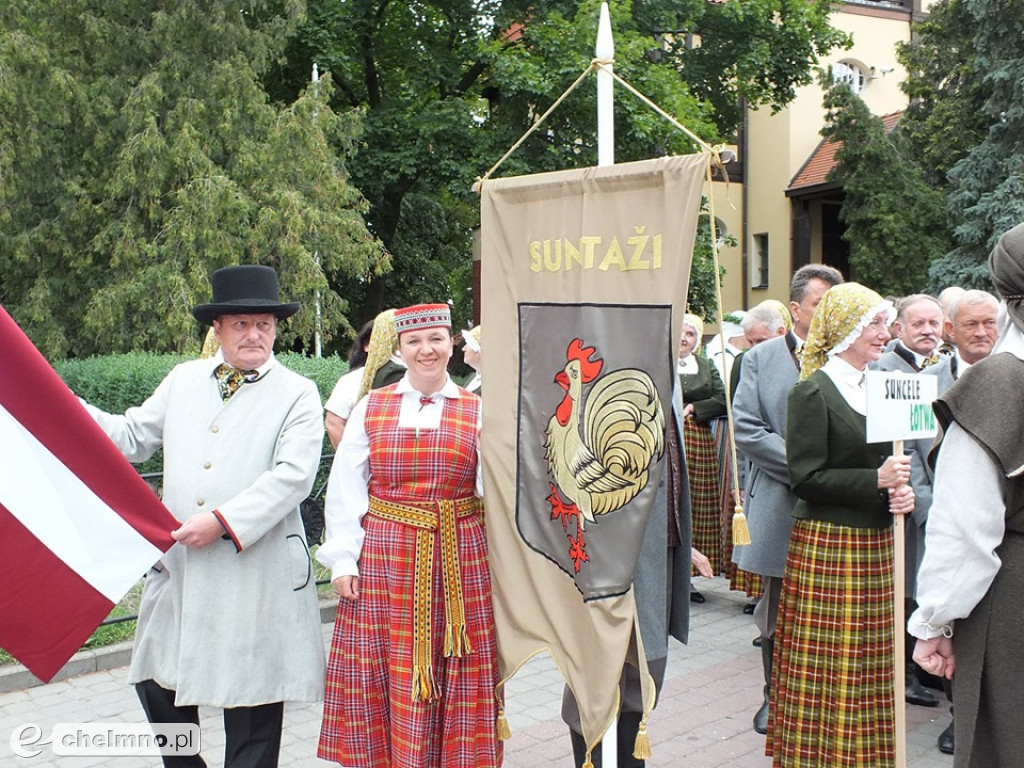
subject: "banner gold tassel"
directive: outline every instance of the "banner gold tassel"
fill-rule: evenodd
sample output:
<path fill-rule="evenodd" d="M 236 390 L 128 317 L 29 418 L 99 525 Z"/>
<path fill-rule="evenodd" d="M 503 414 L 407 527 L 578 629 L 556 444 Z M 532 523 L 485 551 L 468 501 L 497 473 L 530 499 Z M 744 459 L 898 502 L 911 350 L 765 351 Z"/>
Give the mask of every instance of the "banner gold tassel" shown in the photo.
<path fill-rule="evenodd" d="M 732 521 L 733 529 L 733 542 L 734 546 L 750 545 L 751 541 L 749 529 L 744 511 L 742 505 L 736 505 Z"/>
<path fill-rule="evenodd" d="M 588 749 L 583 763 L 581 768 L 594 768 L 591 755 L 591 751 L 592 750 Z"/>
<path fill-rule="evenodd" d="M 651 758 L 652 754 L 649 736 L 646 727 L 646 717 L 641 720 L 634 744 L 633 757 L 639 760 L 645 761 Z"/>
<path fill-rule="evenodd" d="M 496 731 L 497 739 L 502 742 L 506 741 L 511 737 L 510 727 L 505 714 L 504 707 L 499 707 L 496 722 Z"/>

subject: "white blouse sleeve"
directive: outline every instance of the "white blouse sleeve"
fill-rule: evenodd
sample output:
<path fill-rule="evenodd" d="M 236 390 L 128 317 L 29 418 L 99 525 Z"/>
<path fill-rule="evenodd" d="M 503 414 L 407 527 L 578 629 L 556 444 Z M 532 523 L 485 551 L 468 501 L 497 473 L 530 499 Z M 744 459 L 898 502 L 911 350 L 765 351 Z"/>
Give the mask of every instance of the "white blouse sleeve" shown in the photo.
<path fill-rule="evenodd" d="M 926 639 L 942 634 L 951 635 L 954 621 L 968 616 L 988 591 L 1002 563 L 995 552 L 1005 534 L 1005 480 L 996 464 L 974 438 L 953 422 L 944 437 L 935 470 L 933 500 L 926 527 L 925 553 L 917 581 L 917 609 L 908 621 L 908 631 L 915 637 Z"/>
<path fill-rule="evenodd" d="M 332 580 L 343 575 L 358 575 L 358 563 L 365 535 L 361 522 L 368 509 L 369 453 L 369 440 L 365 428 L 366 400 L 365 396 L 352 410 L 332 465 L 327 487 L 325 506 L 326 533 L 325 540 L 316 553 L 317 560 L 332 570 Z"/>

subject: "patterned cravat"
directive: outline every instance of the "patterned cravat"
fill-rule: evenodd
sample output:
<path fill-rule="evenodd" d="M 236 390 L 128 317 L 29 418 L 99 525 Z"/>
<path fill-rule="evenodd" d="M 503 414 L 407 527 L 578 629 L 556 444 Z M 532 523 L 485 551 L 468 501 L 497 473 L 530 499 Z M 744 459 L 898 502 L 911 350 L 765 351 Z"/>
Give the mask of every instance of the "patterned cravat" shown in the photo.
<path fill-rule="evenodd" d="M 226 403 L 244 383 L 255 381 L 260 373 L 254 369 L 239 369 L 222 362 L 214 371 L 222 401 Z"/>
<path fill-rule="evenodd" d="M 926 368 L 939 362 L 941 358 L 939 354 L 935 354 L 931 356 L 924 357 L 922 361 L 921 368 Z"/>

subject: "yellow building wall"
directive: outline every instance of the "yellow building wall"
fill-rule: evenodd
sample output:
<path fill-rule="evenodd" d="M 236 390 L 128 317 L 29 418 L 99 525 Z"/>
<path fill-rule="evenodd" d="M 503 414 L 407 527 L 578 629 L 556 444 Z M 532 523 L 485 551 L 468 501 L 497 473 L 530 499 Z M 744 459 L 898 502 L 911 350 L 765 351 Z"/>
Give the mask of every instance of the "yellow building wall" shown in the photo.
<path fill-rule="evenodd" d="M 744 168 L 744 185 L 732 184 L 728 194 L 734 206 L 719 204 L 719 198 L 724 196 L 724 183 L 715 183 L 716 214 L 739 241 L 739 246 L 722 258 L 727 271 L 723 287 L 725 309 L 747 308 L 767 298 L 788 301 L 788 283 L 792 270 L 792 204 L 785 191 L 821 141 L 820 131 L 824 123 L 823 90 L 817 81 L 800 89 L 789 107 L 773 115 L 769 109 L 749 110 L 745 127 L 747 152 L 740 159 Z M 851 4 L 840 6 L 831 19 L 834 26 L 850 34 L 854 43 L 850 49 L 834 51 L 820 63 L 823 68 L 841 61 L 854 63 L 868 75 L 860 95 L 874 114 L 882 115 L 905 109 L 906 99 L 898 85 L 907 75 L 895 58 L 896 44 L 910 39 L 910 13 L 883 11 Z M 758 265 L 754 244 L 756 235 L 767 235 L 770 248 L 768 287 L 756 289 Z M 811 261 L 821 261 L 820 247 L 813 246 Z M 820 244 L 820 231 L 812 233 L 812 243 Z M 820 227 L 820 216 L 812 216 L 815 228 Z M 745 292 L 742 277 L 745 271 L 747 278 Z"/>

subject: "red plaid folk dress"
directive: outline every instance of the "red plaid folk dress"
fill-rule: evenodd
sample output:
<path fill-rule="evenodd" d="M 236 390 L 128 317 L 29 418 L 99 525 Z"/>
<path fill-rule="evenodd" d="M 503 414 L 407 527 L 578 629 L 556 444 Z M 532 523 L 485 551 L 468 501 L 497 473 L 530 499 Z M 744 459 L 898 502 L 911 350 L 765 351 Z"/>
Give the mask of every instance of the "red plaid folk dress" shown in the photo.
<path fill-rule="evenodd" d="M 441 531 L 427 532 L 373 513 L 374 505 L 452 501 L 474 497 L 480 399 L 461 389 L 459 398 L 445 398 L 439 430 L 399 428 L 400 398 L 393 385 L 370 393 L 365 416 L 369 448 L 371 510 L 363 520 L 366 537 L 360 557 L 360 598 L 355 602 L 341 600 L 328 663 L 325 710 L 317 756 L 355 768 L 490 768 L 501 763 L 501 746 L 496 735 L 496 654 L 490 580 L 483 520 L 479 511 L 455 518 L 455 534 L 466 630 L 462 656 L 445 656 L 446 606 Z M 416 583 L 417 540 L 421 533 L 427 533 L 431 560 L 424 569 L 430 579 L 429 602 L 429 662 L 432 687 L 426 700 L 413 673 L 415 596 L 423 594 L 423 586 Z"/>

